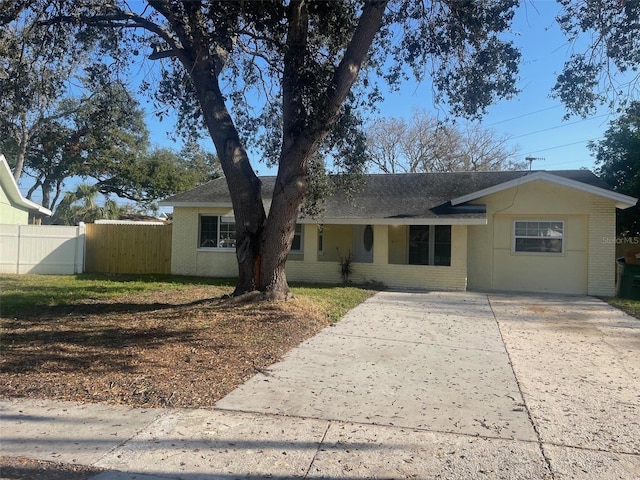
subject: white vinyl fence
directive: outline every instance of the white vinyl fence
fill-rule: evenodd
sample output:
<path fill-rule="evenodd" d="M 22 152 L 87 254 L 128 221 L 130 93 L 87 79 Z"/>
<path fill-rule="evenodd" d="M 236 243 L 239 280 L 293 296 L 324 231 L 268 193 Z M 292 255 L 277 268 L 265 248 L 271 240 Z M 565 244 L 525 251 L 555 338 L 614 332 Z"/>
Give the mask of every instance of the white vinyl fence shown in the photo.
<path fill-rule="evenodd" d="M 75 226 L 19 225 L 0 224 L 0 273 L 6 273 L 23 274 L 27 273 L 40 274 L 69 274 L 82 273 L 84 266 L 85 236 L 85 225 Z"/>

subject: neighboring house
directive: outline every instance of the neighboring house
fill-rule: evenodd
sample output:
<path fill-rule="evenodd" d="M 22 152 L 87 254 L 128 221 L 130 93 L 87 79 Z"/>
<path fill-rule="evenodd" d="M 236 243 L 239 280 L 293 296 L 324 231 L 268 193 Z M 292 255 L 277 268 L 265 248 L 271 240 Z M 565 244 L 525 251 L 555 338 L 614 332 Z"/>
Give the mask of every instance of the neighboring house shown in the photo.
<path fill-rule="evenodd" d="M 464 290 L 545 292 L 610 296 L 615 293 L 615 210 L 635 205 L 636 199 L 616 192 L 588 170 L 572 171 L 467 172 L 420 174 L 368 175 L 363 190 L 350 200 L 340 193 L 328 198 L 322 219 L 300 218 L 287 264 L 287 276 L 290 281 L 333 283 L 341 282 L 340 260 L 351 253 L 353 260 L 352 281 L 357 282 L 376 281 L 393 288 L 432 290 Z M 221 178 L 164 200 L 161 205 L 173 206 L 172 274 L 222 277 L 237 276 L 234 217 L 225 179 Z M 262 177 L 266 206 L 274 187 L 275 177 Z"/>
<path fill-rule="evenodd" d="M 0 154 L 0 224 L 28 224 L 38 220 L 44 216 L 51 216 L 51 211 L 23 197 L 21 193 L 4 156 Z"/>

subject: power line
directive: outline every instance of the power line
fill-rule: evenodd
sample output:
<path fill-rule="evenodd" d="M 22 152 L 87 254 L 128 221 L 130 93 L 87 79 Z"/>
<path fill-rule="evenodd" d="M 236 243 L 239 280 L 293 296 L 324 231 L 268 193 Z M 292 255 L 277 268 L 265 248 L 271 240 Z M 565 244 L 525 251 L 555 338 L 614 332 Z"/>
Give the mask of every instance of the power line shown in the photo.
<path fill-rule="evenodd" d="M 596 116 L 592 117 L 588 119 L 583 119 L 572 122 L 543 129 L 528 133 L 515 136 L 510 138 L 511 140 L 524 137 L 553 130 L 573 125 L 588 120 L 599 118 L 610 115 L 607 113 Z"/>
<path fill-rule="evenodd" d="M 559 104 L 554 106 L 548 107 L 538 110 L 513 117 L 495 122 L 484 126 L 489 127 L 490 127 L 504 123 L 514 120 L 529 116 L 546 111 L 557 108 L 562 107 L 562 106 L 563 105 Z"/>
<path fill-rule="evenodd" d="M 587 139 L 575 142 L 560 145 L 538 150 L 528 152 L 527 156 L 528 155 L 541 152 L 552 150 L 569 146 L 571 146 L 579 144 L 588 142 L 594 140 L 594 139 L 589 138 L 591 139 Z"/>

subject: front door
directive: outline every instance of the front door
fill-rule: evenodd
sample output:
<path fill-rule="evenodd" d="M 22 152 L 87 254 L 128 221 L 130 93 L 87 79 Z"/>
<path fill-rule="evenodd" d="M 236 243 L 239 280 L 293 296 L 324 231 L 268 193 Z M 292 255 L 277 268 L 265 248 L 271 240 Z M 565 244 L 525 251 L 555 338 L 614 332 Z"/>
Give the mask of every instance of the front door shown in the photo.
<path fill-rule="evenodd" d="M 373 227 L 370 225 L 354 225 L 353 230 L 353 261 L 361 263 L 373 263 L 373 243 L 374 239 L 373 234 Z"/>

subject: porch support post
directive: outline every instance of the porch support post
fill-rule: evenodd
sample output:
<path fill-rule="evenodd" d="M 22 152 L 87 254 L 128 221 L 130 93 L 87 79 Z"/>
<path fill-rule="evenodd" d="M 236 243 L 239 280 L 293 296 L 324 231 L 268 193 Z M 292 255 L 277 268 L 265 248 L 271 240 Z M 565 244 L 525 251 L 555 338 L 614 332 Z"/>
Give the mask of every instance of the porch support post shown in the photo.
<path fill-rule="evenodd" d="M 389 251 L 389 229 L 388 225 L 373 225 L 374 233 L 373 256 L 373 263 L 376 265 L 388 265 Z"/>
<path fill-rule="evenodd" d="M 303 244 L 304 262 L 307 263 L 309 262 L 314 263 L 318 261 L 318 226 L 315 224 L 303 224 Z"/>

